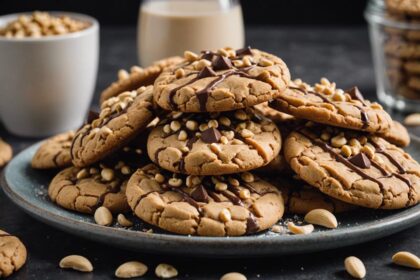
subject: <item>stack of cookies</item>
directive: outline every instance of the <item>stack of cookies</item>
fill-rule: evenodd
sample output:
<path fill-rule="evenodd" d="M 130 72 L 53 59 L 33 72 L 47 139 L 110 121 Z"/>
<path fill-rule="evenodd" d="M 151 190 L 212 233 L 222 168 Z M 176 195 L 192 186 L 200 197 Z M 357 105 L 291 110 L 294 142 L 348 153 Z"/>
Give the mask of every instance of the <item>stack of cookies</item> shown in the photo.
<path fill-rule="evenodd" d="M 345 91 L 325 79 L 313 87 L 299 80 L 291 81 L 287 66 L 279 57 L 249 47 L 237 50 L 226 48 L 215 51 L 204 51 L 199 54 L 186 51 L 183 58 L 169 58 L 146 68 L 133 67 L 131 72 L 120 71 L 118 80 L 102 93 L 100 113 L 90 113 L 87 122 L 78 130 L 53 137 L 43 143 L 33 158 L 32 167 L 40 169 L 61 169 L 48 187 L 51 201 L 67 209 L 93 215 L 101 207 L 115 214 L 131 212 L 145 222 L 171 232 L 188 235 L 217 236 L 234 236 L 257 233 L 271 228 L 282 219 L 284 213 L 301 214 L 320 208 L 336 213 L 350 210 L 358 206 L 379 209 L 394 209 L 407 207 L 418 203 L 420 196 L 420 165 L 399 147 L 408 145 L 409 137 L 404 127 L 391 119 L 379 104 L 366 101 L 356 87 Z M 121 226 L 129 226 L 133 223 L 122 218 L 117 220 Z"/>
<path fill-rule="evenodd" d="M 391 87 L 396 93 L 409 99 L 420 99 L 420 30 L 419 26 L 420 22 L 420 6 L 417 1 L 403 0 L 385 0 L 387 17 L 395 23 L 384 28 L 384 32 L 387 37 L 384 48 L 386 57 L 386 72 L 388 76 L 389 83 Z"/>

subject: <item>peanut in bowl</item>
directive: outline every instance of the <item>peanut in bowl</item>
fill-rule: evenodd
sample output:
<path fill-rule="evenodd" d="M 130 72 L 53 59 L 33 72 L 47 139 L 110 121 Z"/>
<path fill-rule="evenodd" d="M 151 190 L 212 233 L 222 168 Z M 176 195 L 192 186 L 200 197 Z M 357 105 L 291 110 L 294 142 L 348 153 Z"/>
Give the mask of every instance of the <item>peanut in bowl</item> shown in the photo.
<path fill-rule="evenodd" d="M 0 16 L 0 93 L 0 117 L 8 130 L 17 135 L 24 136 L 40 137 L 79 127 L 83 121 L 84 115 L 87 111 L 94 92 L 99 58 L 99 23 L 92 17 L 80 14 L 63 12 L 51 12 L 49 15 L 41 13 L 41 19 L 46 20 L 42 25 L 38 16 L 28 16 L 29 13 Z M 33 31 L 28 31 L 35 23 L 40 28 L 45 27 L 43 33 L 32 36 Z M 67 23 L 66 31 L 57 23 L 59 19 Z"/>

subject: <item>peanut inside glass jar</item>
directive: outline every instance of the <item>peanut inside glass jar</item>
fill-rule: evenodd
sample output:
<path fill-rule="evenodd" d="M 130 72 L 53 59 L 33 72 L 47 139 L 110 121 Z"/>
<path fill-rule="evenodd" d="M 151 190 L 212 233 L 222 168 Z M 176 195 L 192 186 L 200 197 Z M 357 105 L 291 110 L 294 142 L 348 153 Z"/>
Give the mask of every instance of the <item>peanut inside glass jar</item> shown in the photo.
<path fill-rule="evenodd" d="M 388 4 L 388 0 L 370 0 L 365 12 L 365 16 L 369 24 L 369 30 L 373 59 L 374 63 L 377 88 L 377 94 L 380 101 L 390 107 L 403 111 L 420 111 L 420 14 L 414 15 L 408 11 L 391 9 Z"/>

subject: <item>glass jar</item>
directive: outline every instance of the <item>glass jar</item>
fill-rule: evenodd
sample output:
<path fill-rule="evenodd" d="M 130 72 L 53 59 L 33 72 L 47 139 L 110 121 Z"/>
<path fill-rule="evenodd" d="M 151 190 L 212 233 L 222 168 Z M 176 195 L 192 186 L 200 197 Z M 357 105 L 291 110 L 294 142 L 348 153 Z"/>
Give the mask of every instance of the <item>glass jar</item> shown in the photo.
<path fill-rule="evenodd" d="M 383 103 L 390 107 L 403 111 L 420 111 L 420 17 L 415 18 L 403 15 L 397 15 L 388 12 L 383 0 L 370 0 L 365 12 L 365 17 L 369 24 L 369 32 L 374 64 L 378 99 Z"/>
<path fill-rule="evenodd" d="M 203 50 L 213 50 L 224 47 L 241 48 L 244 46 L 244 29 L 242 12 L 240 4 L 238 0 L 145 0 L 141 4 L 138 25 L 138 54 L 141 66 L 147 66 L 157 60 L 167 57 L 177 55 L 183 55 L 185 50 L 189 50 L 198 53 Z"/>

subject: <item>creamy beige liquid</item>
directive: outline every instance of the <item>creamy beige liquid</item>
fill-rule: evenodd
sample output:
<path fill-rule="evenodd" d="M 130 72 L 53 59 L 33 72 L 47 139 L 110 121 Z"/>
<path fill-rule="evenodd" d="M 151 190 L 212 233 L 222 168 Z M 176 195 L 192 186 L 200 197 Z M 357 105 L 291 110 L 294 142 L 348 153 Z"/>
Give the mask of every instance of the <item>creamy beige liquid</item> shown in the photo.
<path fill-rule="evenodd" d="M 191 0 L 174 0 L 158 1 L 150 1 L 143 4 L 140 10 L 138 33 L 138 53 L 141 65 L 146 66 L 157 60 L 174 55 L 182 55 L 185 50 L 191 50 L 198 53 L 202 50 L 212 50 L 228 46 L 235 48 L 241 48 L 244 44 L 244 30 L 241 6 L 237 4 L 233 5 L 235 6 L 222 8 L 218 1 L 202 0 L 193 1 Z"/>

